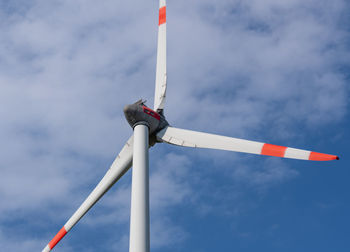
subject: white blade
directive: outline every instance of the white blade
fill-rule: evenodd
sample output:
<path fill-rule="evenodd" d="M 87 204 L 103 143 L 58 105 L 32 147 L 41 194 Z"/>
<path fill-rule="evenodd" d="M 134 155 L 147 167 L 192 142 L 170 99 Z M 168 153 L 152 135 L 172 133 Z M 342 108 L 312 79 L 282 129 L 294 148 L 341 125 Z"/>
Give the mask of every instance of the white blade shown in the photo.
<path fill-rule="evenodd" d="M 103 178 L 78 209 L 55 236 L 42 251 L 45 252 L 51 251 L 51 250 L 71 229 L 88 211 L 92 207 L 109 189 L 112 185 L 122 177 L 126 171 L 130 168 L 132 164 L 133 150 L 133 136 L 131 136 L 107 172 Z"/>
<path fill-rule="evenodd" d="M 164 109 L 165 98 L 166 94 L 167 79 L 166 66 L 166 0 L 160 0 L 159 11 L 159 19 L 158 42 L 157 55 L 156 78 L 155 90 L 154 105 L 154 110 L 158 112 Z"/>
<path fill-rule="evenodd" d="M 157 140 L 160 141 L 180 146 L 204 148 L 216 149 L 223 150 L 240 152 L 256 154 L 289 158 L 305 160 L 324 161 L 339 159 L 338 156 L 320 153 L 298 149 L 264 143 L 246 140 L 211 134 L 175 128 L 173 127 L 168 127 L 157 133 Z"/>

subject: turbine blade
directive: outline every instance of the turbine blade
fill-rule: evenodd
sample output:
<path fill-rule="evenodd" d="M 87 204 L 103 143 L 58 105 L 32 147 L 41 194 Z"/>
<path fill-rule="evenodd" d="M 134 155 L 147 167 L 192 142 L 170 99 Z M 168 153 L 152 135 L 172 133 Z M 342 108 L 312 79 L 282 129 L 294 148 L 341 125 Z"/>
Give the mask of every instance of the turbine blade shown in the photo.
<path fill-rule="evenodd" d="M 157 57 L 156 74 L 155 94 L 154 101 L 154 111 L 161 112 L 164 108 L 165 99 L 166 95 L 167 80 L 166 65 L 166 0 L 160 0 L 159 9 L 159 21 L 158 26 L 159 24 L 158 37 Z"/>
<path fill-rule="evenodd" d="M 47 252 L 52 250 L 52 249 L 72 228 L 88 211 L 92 207 L 112 186 L 112 185 L 120 179 L 132 165 L 133 149 L 133 136 L 131 136 L 105 175 L 95 188 L 81 205 L 66 223 L 61 229 L 42 251 L 43 252 Z"/>
<path fill-rule="evenodd" d="M 305 160 L 324 161 L 339 159 L 339 156 L 326 154 L 310 151 L 281 146 L 258 142 L 235 138 L 187 130 L 171 127 L 167 127 L 159 132 L 157 135 L 157 141 L 164 142 L 180 146 L 215 149 L 263 155 Z"/>

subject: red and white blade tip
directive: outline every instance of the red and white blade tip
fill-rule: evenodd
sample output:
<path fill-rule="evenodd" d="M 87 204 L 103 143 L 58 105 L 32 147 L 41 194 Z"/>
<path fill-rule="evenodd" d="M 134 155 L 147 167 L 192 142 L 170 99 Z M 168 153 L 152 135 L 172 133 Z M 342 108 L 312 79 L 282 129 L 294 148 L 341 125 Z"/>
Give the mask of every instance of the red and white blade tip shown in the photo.
<path fill-rule="evenodd" d="M 66 229 L 64 228 L 66 227 L 62 227 L 61 229 L 55 236 L 48 244 L 44 249 L 42 252 L 48 252 L 52 250 L 56 245 L 67 233 Z"/>
<path fill-rule="evenodd" d="M 306 155 L 305 159 L 313 161 L 324 161 L 339 160 L 339 156 L 321 153 L 309 151 L 298 150 L 293 148 L 282 146 L 270 144 L 265 143 L 262 148 L 261 153 L 263 155 L 282 157 L 289 158 L 293 158 L 298 151 L 298 155 Z"/>
<path fill-rule="evenodd" d="M 159 12 L 159 26 L 166 23 L 166 8 L 165 1 L 161 1 L 160 3 Z"/>

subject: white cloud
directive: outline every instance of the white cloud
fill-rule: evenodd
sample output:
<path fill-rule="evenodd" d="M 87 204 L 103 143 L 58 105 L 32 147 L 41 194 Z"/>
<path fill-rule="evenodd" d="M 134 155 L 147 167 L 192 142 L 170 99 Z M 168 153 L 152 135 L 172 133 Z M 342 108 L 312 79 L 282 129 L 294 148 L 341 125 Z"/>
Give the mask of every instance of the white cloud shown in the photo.
<path fill-rule="evenodd" d="M 162 249 L 170 247 L 173 247 L 174 245 L 178 245 L 180 244 L 187 239 L 189 235 L 183 228 L 178 225 L 174 224 L 173 221 L 172 221 L 167 218 L 161 218 L 157 217 L 154 221 L 151 222 L 151 248 L 154 249 Z"/>

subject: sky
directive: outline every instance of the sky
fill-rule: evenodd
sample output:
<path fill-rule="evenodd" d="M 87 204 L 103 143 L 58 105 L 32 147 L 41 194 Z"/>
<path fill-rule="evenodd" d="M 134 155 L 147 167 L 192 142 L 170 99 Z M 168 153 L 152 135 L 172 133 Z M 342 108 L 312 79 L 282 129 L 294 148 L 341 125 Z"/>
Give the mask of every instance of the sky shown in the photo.
<path fill-rule="evenodd" d="M 349 157 L 350 123 L 349 115 L 350 43 L 349 3 L 345 0 L 223 0 L 219 1 L 197 0 L 167 0 L 168 85 L 165 115 L 170 124 L 177 127 L 339 155 L 341 160 L 332 162 L 310 162 L 221 151 L 183 148 L 159 143 L 150 149 L 151 250 L 168 252 L 187 251 L 199 252 L 214 251 L 319 251 L 349 251 L 350 245 Z M 142 98 L 152 108 L 154 91 L 158 16 L 158 1 L 26 0 L 1 0 L 0 5 L 0 175 L 0 251 L 41 251 L 79 206 L 103 176 L 132 132 L 123 115 L 123 107 Z M 131 172 L 129 171 L 89 212 L 53 250 L 62 252 L 83 251 L 128 251 Z"/>

